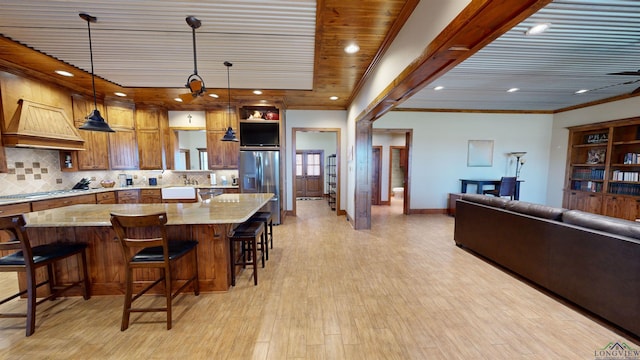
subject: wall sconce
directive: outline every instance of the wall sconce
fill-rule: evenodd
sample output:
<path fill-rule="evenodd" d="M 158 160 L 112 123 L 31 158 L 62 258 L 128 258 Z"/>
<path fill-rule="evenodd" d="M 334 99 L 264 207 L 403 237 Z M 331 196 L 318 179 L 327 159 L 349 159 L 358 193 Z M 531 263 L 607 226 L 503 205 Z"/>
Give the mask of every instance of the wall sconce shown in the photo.
<path fill-rule="evenodd" d="M 522 167 L 525 163 L 526 161 L 527 160 L 522 157 L 528 152 L 521 151 L 519 152 L 510 152 L 509 155 L 516 157 L 516 170 L 515 174 L 516 178 L 518 178 Z"/>

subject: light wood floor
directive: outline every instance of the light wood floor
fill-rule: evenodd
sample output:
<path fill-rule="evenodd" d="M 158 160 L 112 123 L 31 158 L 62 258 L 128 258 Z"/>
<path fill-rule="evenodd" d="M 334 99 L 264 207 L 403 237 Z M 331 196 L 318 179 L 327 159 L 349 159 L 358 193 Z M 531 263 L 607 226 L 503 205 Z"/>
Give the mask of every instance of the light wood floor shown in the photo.
<path fill-rule="evenodd" d="M 0 359 L 347 359 L 594 359 L 594 351 L 613 341 L 626 342 L 634 348 L 640 347 L 639 343 L 607 327 L 467 252 L 456 247 L 452 239 L 454 219 L 443 215 L 402 215 L 399 205 L 375 207 L 372 212 L 373 230 L 354 231 L 344 217 L 336 217 L 323 200 L 298 201 L 298 218 L 288 217 L 283 225 L 275 227 L 275 244 L 266 268 L 259 271 L 259 285 L 254 287 L 249 272 L 241 273 L 237 286 L 227 293 L 180 296 L 176 304 L 173 329 L 166 331 L 162 314 L 134 315 L 128 331 L 120 332 L 122 297 L 94 297 L 88 301 L 76 298 L 61 299 L 39 308 L 35 335 L 25 339 L 23 319 L 0 319 Z M 0 277 L 0 292 L 14 286 L 14 278 Z M 9 306 L 24 307 L 24 300 Z"/>

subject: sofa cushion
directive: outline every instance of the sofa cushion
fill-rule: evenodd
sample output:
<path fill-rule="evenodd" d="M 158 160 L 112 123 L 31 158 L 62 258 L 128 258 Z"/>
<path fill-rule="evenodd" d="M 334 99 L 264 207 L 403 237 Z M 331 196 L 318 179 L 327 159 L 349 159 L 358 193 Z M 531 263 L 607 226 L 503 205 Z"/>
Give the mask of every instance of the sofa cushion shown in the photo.
<path fill-rule="evenodd" d="M 562 214 L 567 210 L 565 209 L 552 207 L 540 204 L 514 200 L 507 202 L 505 209 L 511 211 L 512 211 L 533 216 L 553 220 L 562 220 Z"/>
<path fill-rule="evenodd" d="M 462 196 L 462 200 L 470 201 L 471 202 L 478 203 L 499 208 L 504 208 L 506 204 L 510 201 L 509 199 L 480 194 L 464 193 Z"/>
<path fill-rule="evenodd" d="M 640 239 L 640 223 L 637 222 L 590 213 L 577 210 L 569 210 L 563 213 L 562 221 L 566 223 L 602 231 L 633 238 Z"/>

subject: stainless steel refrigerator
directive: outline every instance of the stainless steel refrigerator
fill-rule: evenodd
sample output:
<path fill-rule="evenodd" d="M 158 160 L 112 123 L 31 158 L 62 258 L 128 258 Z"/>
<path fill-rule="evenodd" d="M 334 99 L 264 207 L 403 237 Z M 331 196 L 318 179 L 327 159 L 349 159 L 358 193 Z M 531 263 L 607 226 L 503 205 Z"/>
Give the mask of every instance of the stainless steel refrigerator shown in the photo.
<path fill-rule="evenodd" d="M 279 151 L 275 150 L 262 150 L 260 151 L 240 150 L 240 164 L 239 168 L 240 188 L 241 193 L 272 193 L 275 195 L 266 206 L 272 214 L 274 224 L 280 224 L 281 220 L 280 216 L 281 202 Z"/>

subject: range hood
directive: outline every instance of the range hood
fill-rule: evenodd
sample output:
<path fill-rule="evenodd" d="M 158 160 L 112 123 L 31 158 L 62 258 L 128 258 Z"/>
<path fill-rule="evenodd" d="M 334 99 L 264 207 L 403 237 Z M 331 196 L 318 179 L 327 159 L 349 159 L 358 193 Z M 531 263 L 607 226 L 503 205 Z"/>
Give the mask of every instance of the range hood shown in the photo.
<path fill-rule="evenodd" d="M 72 126 L 72 122 L 67 117 L 63 109 L 26 100 L 20 99 L 18 102 L 19 105 L 6 130 L 2 134 L 2 139 L 4 147 L 14 147 L 37 148 L 61 150 L 84 150 L 84 140 L 80 135 L 79 131 Z"/>

